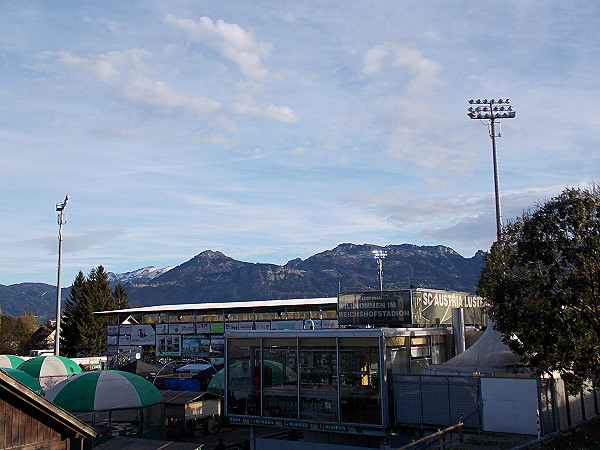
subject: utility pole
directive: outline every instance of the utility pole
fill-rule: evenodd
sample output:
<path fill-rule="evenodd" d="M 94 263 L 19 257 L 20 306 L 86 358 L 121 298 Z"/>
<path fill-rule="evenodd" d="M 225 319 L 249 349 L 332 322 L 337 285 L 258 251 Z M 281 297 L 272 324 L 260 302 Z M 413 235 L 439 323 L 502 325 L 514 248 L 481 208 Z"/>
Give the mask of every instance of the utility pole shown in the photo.
<path fill-rule="evenodd" d="M 515 118 L 515 111 L 513 107 L 508 105 L 511 103 L 510 99 L 500 99 L 496 100 L 492 99 L 476 100 L 471 99 L 468 103 L 474 106 L 469 107 L 467 115 L 472 119 L 488 119 L 488 129 L 492 144 L 494 176 L 494 184 L 496 211 L 497 242 L 501 240 L 502 226 L 502 220 L 500 199 L 498 165 L 496 145 L 496 138 L 501 136 L 500 129 L 496 133 L 495 120 L 503 118 Z"/>
<path fill-rule="evenodd" d="M 62 226 L 67 223 L 67 217 L 64 211 L 69 200 L 69 195 L 67 195 L 62 203 L 56 203 L 56 211 L 58 211 L 58 223 L 59 227 L 58 238 L 59 243 L 58 252 L 58 266 L 57 289 L 56 321 L 55 342 L 55 355 L 59 357 L 60 343 L 60 329 L 61 307 L 61 270 L 62 248 Z"/>

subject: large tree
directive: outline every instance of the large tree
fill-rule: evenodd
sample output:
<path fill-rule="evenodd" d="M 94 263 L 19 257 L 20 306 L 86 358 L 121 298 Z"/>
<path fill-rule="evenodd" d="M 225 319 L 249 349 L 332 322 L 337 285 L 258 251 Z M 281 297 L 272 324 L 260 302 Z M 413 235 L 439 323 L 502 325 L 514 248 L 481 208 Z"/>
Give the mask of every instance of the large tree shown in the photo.
<path fill-rule="evenodd" d="M 81 312 L 79 305 L 86 294 L 86 287 L 87 281 L 82 271 L 79 272 L 72 285 L 69 296 L 65 301 L 65 305 L 61 315 L 61 334 L 60 332 L 61 343 L 60 348 L 62 353 L 68 356 L 76 356 L 81 353 L 80 324 L 84 322 L 81 319 Z"/>
<path fill-rule="evenodd" d="M 114 289 L 112 294 L 116 305 L 116 309 L 125 309 L 130 307 L 128 299 L 128 294 L 122 284 L 117 284 Z"/>
<path fill-rule="evenodd" d="M 489 312 L 506 343 L 538 373 L 560 372 L 571 392 L 578 391 L 586 380 L 596 380 L 600 375 L 600 189 L 595 185 L 587 189 L 568 188 L 558 196 L 538 205 L 504 227 L 500 241 L 493 244 L 485 259 L 486 263 L 478 284 L 478 294 L 486 298 L 489 304 Z"/>
<path fill-rule="evenodd" d="M 0 314 L 0 354 L 28 355 L 28 350 L 27 345 L 30 337 L 38 327 L 38 326 L 32 313 L 23 313 L 20 317 L 14 317 Z"/>
<path fill-rule="evenodd" d="M 63 340 L 63 349 L 67 356 L 96 356 L 106 354 L 107 339 L 106 337 L 107 317 L 95 315 L 94 312 L 116 309 L 115 299 L 111 290 L 107 274 L 102 265 L 90 271 L 88 277 L 84 277 L 82 271 L 78 274 L 72 286 L 70 295 L 65 306 L 61 329 L 61 336 Z"/>

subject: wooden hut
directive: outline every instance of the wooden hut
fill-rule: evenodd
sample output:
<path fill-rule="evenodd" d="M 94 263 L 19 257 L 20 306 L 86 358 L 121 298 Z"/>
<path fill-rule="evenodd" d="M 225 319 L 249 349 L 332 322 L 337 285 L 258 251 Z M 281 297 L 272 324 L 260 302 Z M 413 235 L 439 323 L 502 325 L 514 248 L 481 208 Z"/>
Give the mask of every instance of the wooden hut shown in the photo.
<path fill-rule="evenodd" d="M 96 436 L 96 431 L 70 414 L 66 411 L 50 402 L 4 372 L 0 370 L 0 448 L 43 448 L 49 450 L 83 448 L 84 439 Z"/>
<path fill-rule="evenodd" d="M 205 433 L 211 426 L 215 428 L 221 412 L 221 397 L 207 392 L 178 391 L 166 390 L 162 390 L 161 393 L 164 399 L 165 411 L 165 418 L 167 421 L 167 435 L 173 438 L 183 438 L 193 435 L 200 435 Z"/>

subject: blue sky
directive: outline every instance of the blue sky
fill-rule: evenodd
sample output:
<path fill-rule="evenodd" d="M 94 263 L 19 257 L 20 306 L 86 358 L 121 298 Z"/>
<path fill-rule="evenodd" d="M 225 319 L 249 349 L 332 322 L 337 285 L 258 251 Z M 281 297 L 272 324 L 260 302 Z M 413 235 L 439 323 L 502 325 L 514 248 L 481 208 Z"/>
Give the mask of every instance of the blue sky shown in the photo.
<path fill-rule="evenodd" d="M 0 220 L 0 284 L 34 281 L 55 284 L 58 247 L 55 204 L 70 195 L 64 232 L 62 283 L 69 286 L 76 274 L 101 264 L 117 274 L 149 265 L 163 267 L 179 264 L 208 248 L 243 261 L 283 264 L 292 258 L 304 258 L 344 243 L 447 245 L 466 257 L 489 247 L 495 238 L 492 152 L 486 124 L 466 117 L 469 98 L 511 98 L 517 118 L 501 121 L 502 136 L 498 141 L 502 208 L 505 221 L 569 186 L 586 186 L 598 180 L 600 128 L 598 124 L 600 3 L 593 1 L 527 1 L 479 2 L 467 1 L 319 1 L 54 1 L 5 1 L 0 6 L 0 124 L 2 212 Z"/>

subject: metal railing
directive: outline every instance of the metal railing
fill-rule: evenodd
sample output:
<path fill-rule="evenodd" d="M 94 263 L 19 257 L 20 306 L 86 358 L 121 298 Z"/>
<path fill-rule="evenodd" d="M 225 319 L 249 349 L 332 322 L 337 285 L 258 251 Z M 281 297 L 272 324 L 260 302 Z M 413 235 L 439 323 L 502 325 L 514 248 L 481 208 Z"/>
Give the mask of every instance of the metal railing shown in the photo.
<path fill-rule="evenodd" d="M 464 424 L 461 422 L 457 423 L 457 424 L 438 431 L 430 435 L 399 448 L 398 450 L 413 449 L 445 449 L 449 446 L 453 447 L 455 445 L 463 442 L 463 432 L 462 428 Z M 457 433 L 457 437 L 452 437 L 453 433 Z M 451 438 L 447 440 L 448 436 Z"/>

